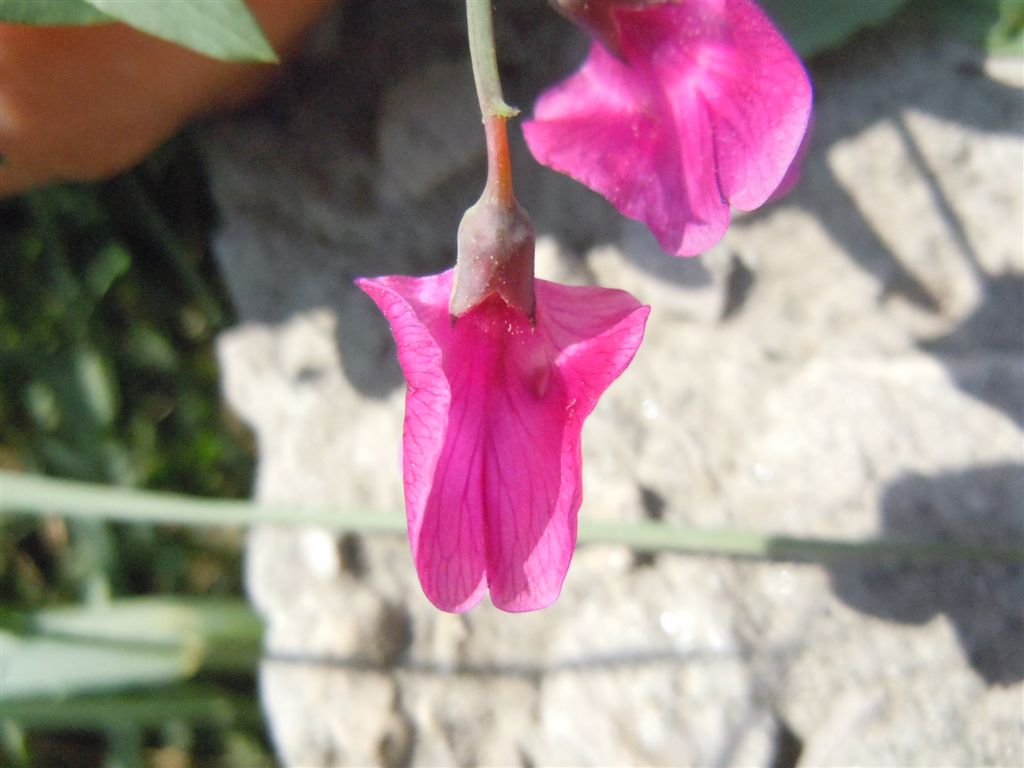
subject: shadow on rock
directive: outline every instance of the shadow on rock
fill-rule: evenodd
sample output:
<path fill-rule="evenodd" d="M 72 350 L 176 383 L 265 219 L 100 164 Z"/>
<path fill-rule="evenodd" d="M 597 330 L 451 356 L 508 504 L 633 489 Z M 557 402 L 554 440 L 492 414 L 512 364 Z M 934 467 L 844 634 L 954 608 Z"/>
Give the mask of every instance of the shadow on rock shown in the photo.
<path fill-rule="evenodd" d="M 431 677 L 510 678 L 531 681 L 539 684 L 545 677 L 563 674 L 583 675 L 597 670 L 607 672 L 637 670 L 649 667 L 671 668 L 701 661 L 715 660 L 728 655 L 719 652 L 634 649 L 625 648 L 618 652 L 588 655 L 543 663 L 511 661 L 487 663 L 462 663 L 455 665 L 425 660 L 402 658 L 380 659 L 368 656 L 339 656 L 333 655 L 268 653 L 262 658 L 268 662 L 301 666 L 315 666 L 327 669 L 342 669 L 366 673 L 389 674 L 399 670 L 412 675 Z"/>
<path fill-rule="evenodd" d="M 398 362 L 396 348 L 386 321 L 367 296 L 353 294 L 349 300 L 337 306 L 338 322 L 336 329 L 336 341 L 340 354 L 342 368 L 348 381 L 363 395 L 376 399 L 386 398 L 394 389 L 402 385 L 403 377 Z"/>
<path fill-rule="evenodd" d="M 975 311 L 946 336 L 923 342 L 920 346 L 943 363 L 960 389 L 998 409 L 1012 418 L 1018 426 L 1024 427 L 1024 337 L 1020 334 L 1024 325 L 1024 277 L 1013 274 L 1004 274 L 991 277 L 978 273 L 983 289 L 983 299 Z"/>
<path fill-rule="evenodd" d="M 971 665 L 990 684 L 1008 685 L 1024 678 L 1024 567 L 1020 563 L 963 561 L 934 565 L 844 563 L 831 568 L 833 589 L 848 605 L 869 614 L 900 623 L 921 624 L 944 612 L 953 624 Z M 882 499 L 883 537 L 911 541 L 936 541 L 953 540 L 979 546 L 993 545 L 1003 549 L 1024 544 L 1024 465 L 1005 464 L 934 476 L 908 474 L 889 486 Z"/>
<path fill-rule="evenodd" d="M 895 251 L 876 230 L 828 161 L 829 149 L 881 122 L 893 126 L 918 177 L 928 189 L 933 204 L 944 220 L 963 255 L 974 266 L 978 262 L 959 216 L 906 123 L 907 112 L 918 112 L 986 134 L 1023 134 L 1024 106 L 1020 90 L 985 76 L 981 51 L 959 45 L 946 45 L 920 30 L 909 11 L 888 33 L 855 40 L 814 59 L 812 70 L 816 93 L 814 134 L 810 152 L 804 162 L 801 181 L 786 201 L 812 214 L 860 268 L 878 280 L 881 300 L 899 296 L 927 312 L 941 312 L 941 301 L 902 262 Z M 749 216 L 750 221 L 770 213 L 771 205 Z M 904 77 L 892 77 L 895 71 L 906 73 Z M 916 38 L 919 46 L 905 44 Z M 869 45 L 872 53 L 863 55 Z"/>

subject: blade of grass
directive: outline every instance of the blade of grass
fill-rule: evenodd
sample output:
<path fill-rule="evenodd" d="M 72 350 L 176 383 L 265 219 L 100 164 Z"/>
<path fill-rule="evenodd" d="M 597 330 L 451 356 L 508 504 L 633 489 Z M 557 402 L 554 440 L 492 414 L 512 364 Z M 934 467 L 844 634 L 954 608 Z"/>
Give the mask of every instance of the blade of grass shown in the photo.
<path fill-rule="evenodd" d="M 3 648 L 3 669 L 0 673 L 5 701 L 36 696 L 63 696 L 176 681 L 189 678 L 201 668 L 222 671 L 252 670 L 257 662 L 261 646 L 262 624 L 250 608 L 241 601 L 188 598 L 155 597 L 115 601 L 104 607 L 67 607 L 28 613 L 0 611 L 0 642 Z"/>
<path fill-rule="evenodd" d="M 266 505 L 240 501 L 202 499 L 174 494 L 128 490 L 0 470 L 0 510 L 6 513 L 52 514 L 138 522 L 219 526 L 282 525 L 286 526 L 309 525 L 350 532 L 399 534 L 405 531 L 405 519 L 398 513 L 361 510 L 319 510 Z M 1024 544 L 982 545 L 959 541 L 915 542 L 884 540 L 844 540 L 795 537 L 758 532 L 687 528 L 655 522 L 584 523 L 580 527 L 580 543 L 625 545 L 640 551 L 670 551 L 761 559 L 821 562 L 854 558 L 935 562 L 965 560 L 1024 562 Z"/>

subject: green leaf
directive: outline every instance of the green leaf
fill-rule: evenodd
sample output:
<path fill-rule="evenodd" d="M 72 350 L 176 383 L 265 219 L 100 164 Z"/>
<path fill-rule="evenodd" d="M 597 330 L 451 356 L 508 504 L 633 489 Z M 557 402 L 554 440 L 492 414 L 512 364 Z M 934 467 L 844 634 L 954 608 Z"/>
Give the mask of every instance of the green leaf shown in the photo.
<path fill-rule="evenodd" d="M 64 696 L 93 691 L 121 689 L 187 679 L 202 666 L 223 670 L 253 669 L 258 658 L 262 628 L 257 616 L 241 601 L 161 598 L 147 598 L 119 601 L 104 607 L 51 609 L 26 616 L 6 613 L 2 625 L 24 631 L 0 630 L 4 662 L 0 678 L 5 700 L 42 696 Z"/>
<path fill-rule="evenodd" d="M 84 643 L 75 639 L 30 636 L 23 637 L 0 631 L 0 637 L 4 650 L 5 669 L 2 677 L 5 700 L 39 696 L 63 696 L 82 691 L 108 690 L 161 683 L 187 678 L 194 670 L 193 661 L 183 647 L 161 646 L 126 647 L 120 644 Z"/>
<path fill-rule="evenodd" d="M 141 371 L 173 374 L 180 366 L 179 355 L 172 342 L 151 325 L 139 321 L 127 330 L 127 338 L 124 343 L 124 350 L 130 359 L 132 367 Z"/>
<path fill-rule="evenodd" d="M 102 23 L 109 23 L 113 21 L 108 15 L 93 7 L 85 0 L 0 0 L 0 21 L 5 22 L 43 26 L 81 26 Z"/>
<path fill-rule="evenodd" d="M 1010 54 L 1024 57 L 1024 3 L 1020 0 L 1000 0 L 998 21 L 989 31 L 986 41 L 989 52 L 996 54 Z"/>
<path fill-rule="evenodd" d="M 78 350 L 74 361 L 76 382 L 81 400 L 86 407 L 93 424 L 101 428 L 109 428 L 113 423 L 119 409 L 119 394 L 108 364 L 94 348 L 83 346 Z"/>
<path fill-rule="evenodd" d="M 183 46 L 216 59 L 232 61 L 249 61 L 276 62 L 278 58 L 243 0 L 152 0 L 143 2 L 138 0 L 85 0 L 94 8 L 141 31 Z"/>
<path fill-rule="evenodd" d="M 27 748 L 24 730 L 20 725 L 5 717 L 0 723 L 0 755 L 5 753 L 19 766 L 30 766 L 30 760 Z"/>
<path fill-rule="evenodd" d="M 131 254 L 121 243 L 111 242 L 100 249 L 94 258 L 89 264 L 84 275 L 84 281 L 94 297 L 101 298 L 105 295 L 115 281 L 127 272 L 131 265 Z"/>
<path fill-rule="evenodd" d="M 46 381 L 34 380 L 25 388 L 24 397 L 26 409 L 36 427 L 47 432 L 52 432 L 60 425 L 61 415 L 56 396 L 52 387 Z"/>
<path fill-rule="evenodd" d="M 1011 54 L 1024 55 L 1024 0 L 938 0 L 918 0 L 918 10 L 945 30 L 974 44 L 984 46 L 989 53 L 1002 55 Z"/>
<path fill-rule="evenodd" d="M 840 44 L 862 28 L 879 25 L 891 16 L 904 4 L 904 0 L 792 0 L 762 0 L 762 5 L 779 26 L 789 41 L 801 56 L 808 57 Z"/>

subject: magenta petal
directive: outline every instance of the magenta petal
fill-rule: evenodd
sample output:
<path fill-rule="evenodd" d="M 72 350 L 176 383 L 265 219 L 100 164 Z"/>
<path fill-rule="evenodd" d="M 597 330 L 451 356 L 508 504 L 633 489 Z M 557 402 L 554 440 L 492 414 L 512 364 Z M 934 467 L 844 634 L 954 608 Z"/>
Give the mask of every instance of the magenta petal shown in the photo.
<path fill-rule="evenodd" d="M 811 87 L 802 64 L 760 9 L 751 0 L 672 0 L 616 10 L 623 60 L 614 57 L 595 42 L 583 67 L 573 76 L 543 94 L 523 132 L 537 161 L 570 175 L 608 198 L 623 214 L 646 222 L 665 249 L 683 256 L 701 252 L 721 238 L 729 223 L 729 204 L 747 211 L 763 204 L 779 184 L 793 160 L 806 128 L 811 106 Z"/>
<path fill-rule="evenodd" d="M 451 286 L 451 272 L 423 278 L 396 276 L 357 280 L 357 284 L 373 299 L 388 320 L 397 344 L 398 358 L 407 382 L 406 409 L 403 437 L 403 479 L 405 490 L 408 531 L 413 554 L 425 593 L 440 608 L 451 611 L 467 610 L 479 601 L 486 587 L 486 561 L 483 548 L 481 517 L 469 514 L 460 504 L 449 512 L 446 540 L 458 550 L 458 557 L 445 557 L 447 550 L 421 551 L 420 541 L 439 539 L 437 519 L 423 520 L 448 423 L 452 391 L 443 369 L 443 352 L 431 334 L 430 328 L 449 321 L 447 307 Z"/>
<path fill-rule="evenodd" d="M 358 281 L 389 319 L 408 386 L 403 461 L 410 543 L 424 593 L 439 609 L 461 612 L 473 606 L 488 586 L 495 606 L 510 611 L 536 610 L 549 604 L 558 596 L 575 545 L 577 512 L 581 503 L 580 436 L 583 421 L 608 385 L 625 369 L 640 344 L 648 310 L 625 292 L 536 282 L 537 309 L 535 323 L 497 299 L 486 302 L 453 322 L 447 313 L 452 272 L 425 278 L 390 277 Z"/>

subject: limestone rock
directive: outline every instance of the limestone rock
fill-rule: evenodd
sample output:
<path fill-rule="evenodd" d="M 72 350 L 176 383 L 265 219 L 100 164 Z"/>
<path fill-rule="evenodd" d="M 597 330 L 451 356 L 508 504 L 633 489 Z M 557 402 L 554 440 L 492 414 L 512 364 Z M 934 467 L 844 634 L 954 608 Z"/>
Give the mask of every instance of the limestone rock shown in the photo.
<path fill-rule="evenodd" d="M 654 307 L 644 345 L 630 370 L 611 388 L 584 429 L 584 519 L 650 519 L 789 535 L 1020 542 L 1024 471 L 1020 449 L 1024 416 L 1024 272 L 1020 170 L 1024 165 L 1022 73 L 1002 67 L 994 80 L 970 50 L 899 28 L 855 42 L 817 68 L 815 137 L 801 183 L 787 200 L 736 220 L 725 240 L 702 262 L 661 255 L 650 234 L 571 181 L 533 165 L 514 136 L 517 190 L 538 225 L 538 268 L 546 278 L 627 288 Z M 460 617 L 439 613 L 422 597 L 404 539 L 385 536 L 335 536 L 325 531 L 258 528 L 248 538 L 247 585 L 268 625 L 261 698 L 281 760 L 288 765 L 1021 765 L 1024 577 L 1018 565 L 969 562 L 922 566 L 885 562 L 787 563 L 637 554 L 613 545 L 579 549 L 558 603 L 541 613 L 508 616 L 485 604 Z M 457 4 L 404 3 L 404 24 L 392 24 L 393 3 L 353 2 L 321 28 L 311 49 L 268 105 L 206 128 L 205 147 L 224 224 L 214 246 L 242 321 L 219 342 L 225 397 L 256 431 L 260 454 L 256 494 L 264 502 L 397 512 L 402 504 L 399 457 L 404 391 L 385 322 L 351 282 L 357 275 L 438 271 L 451 263 L 460 213 L 478 196 L 484 170 Z M 582 50 L 554 15 L 513 3 L 499 27 L 506 91 L 523 106 Z"/>

